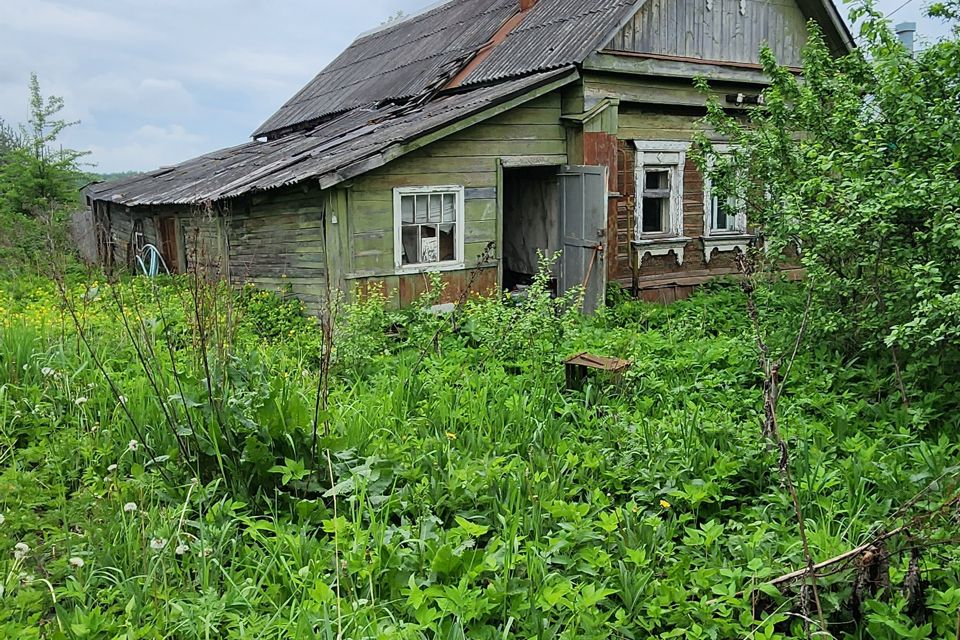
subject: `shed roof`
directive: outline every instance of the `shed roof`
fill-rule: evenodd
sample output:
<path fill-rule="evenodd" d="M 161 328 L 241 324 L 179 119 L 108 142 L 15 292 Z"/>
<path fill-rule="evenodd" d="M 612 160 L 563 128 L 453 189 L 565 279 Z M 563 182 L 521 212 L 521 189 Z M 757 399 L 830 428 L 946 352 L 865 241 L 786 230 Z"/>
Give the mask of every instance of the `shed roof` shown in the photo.
<path fill-rule="evenodd" d="M 131 206 L 170 204 L 195 204 L 232 198 L 251 192 L 263 191 L 315 178 L 327 177 L 328 184 L 334 184 L 351 176 L 351 165 L 366 161 L 368 170 L 390 158 L 379 154 L 513 99 L 521 101 L 535 96 L 534 90 L 540 87 L 550 88 L 574 80 L 578 75 L 570 68 L 537 74 L 487 87 L 478 87 L 459 93 L 449 94 L 415 107 L 395 105 L 356 108 L 335 117 L 312 129 L 293 133 L 272 141 L 256 141 L 210 153 L 184 163 L 133 177 L 89 186 L 85 192 L 91 199 Z"/>

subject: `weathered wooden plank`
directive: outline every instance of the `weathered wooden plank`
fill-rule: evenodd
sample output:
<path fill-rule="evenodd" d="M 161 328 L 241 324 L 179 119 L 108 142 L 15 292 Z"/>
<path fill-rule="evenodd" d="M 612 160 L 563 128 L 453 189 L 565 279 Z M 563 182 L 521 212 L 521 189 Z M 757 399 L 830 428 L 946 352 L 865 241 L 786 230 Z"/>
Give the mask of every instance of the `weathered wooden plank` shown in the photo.
<path fill-rule="evenodd" d="M 466 201 L 474 200 L 495 199 L 497 194 L 497 187 L 484 187 L 482 188 L 473 188 L 465 189 L 464 197 Z"/>
<path fill-rule="evenodd" d="M 461 148 L 462 155 L 458 156 L 440 158 L 432 157 L 421 151 L 404 158 L 399 159 L 369 174 L 357 182 L 359 183 L 371 177 L 403 175 L 424 175 L 438 172 L 453 173 L 493 173 L 496 169 L 496 156 L 471 155 L 470 142 L 464 142 Z"/>
<path fill-rule="evenodd" d="M 432 157 L 461 157 L 465 155 L 488 156 L 498 157 L 507 156 L 542 155 L 565 155 L 565 140 L 493 141 L 471 141 L 470 149 L 466 150 L 461 142 L 450 140 L 443 140 L 425 149 L 425 155 Z"/>

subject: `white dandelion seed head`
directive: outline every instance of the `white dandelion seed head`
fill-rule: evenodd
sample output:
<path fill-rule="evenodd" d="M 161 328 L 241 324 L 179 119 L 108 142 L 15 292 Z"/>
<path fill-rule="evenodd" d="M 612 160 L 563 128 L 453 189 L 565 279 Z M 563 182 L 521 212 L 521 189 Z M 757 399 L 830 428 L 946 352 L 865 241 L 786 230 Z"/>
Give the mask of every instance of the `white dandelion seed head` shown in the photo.
<path fill-rule="evenodd" d="M 77 398 L 74 402 L 75 405 L 79 407 L 87 403 L 88 399 L 82 396 Z"/>
<path fill-rule="evenodd" d="M 150 543 L 150 546 L 153 551 L 158 552 L 162 551 L 166 547 L 168 543 L 167 539 L 161 538 L 153 538 Z"/>
<path fill-rule="evenodd" d="M 24 559 L 29 552 L 31 548 L 26 544 L 21 542 L 14 545 L 14 556 L 15 560 L 20 560 Z"/>
<path fill-rule="evenodd" d="M 85 564 L 83 559 L 79 557 L 70 557 L 69 562 L 70 566 L 76 569 L 82 568 Z"/>
<path fill-rule="evenodd" d="M 128 447 L 129 451 L 133 451 L 134 452 L 138 450 L 139 446 L 139 444 L 137 440 L 132 440 L 128 443 Z"/>
<path fill-rule="evenodd" d="M 189 546 L 184 543 L 180 543 L 175 549 L 175 554 L 178 556 L 182 556 L 186 554 L 189 550 Z"/>
<path fill-rule="evenodd" d="M 123 511 L 126 513 L 131 513 L 136 512 L 138 508 L 136 502 L 127 502 L 123 507 Z"/>

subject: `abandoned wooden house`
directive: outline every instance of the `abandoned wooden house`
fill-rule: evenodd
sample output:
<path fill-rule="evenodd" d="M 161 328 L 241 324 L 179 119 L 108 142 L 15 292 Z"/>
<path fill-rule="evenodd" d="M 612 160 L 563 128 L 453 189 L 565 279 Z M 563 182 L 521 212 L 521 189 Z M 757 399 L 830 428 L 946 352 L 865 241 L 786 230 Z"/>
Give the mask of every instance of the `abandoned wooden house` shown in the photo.
<path fill-rule="evenodd" d="M 147 243 L 158 247 L 171 271 L 183 271 L 204 260 L 216 263 L 226 279 L 267 287 L 284 286 L 312 306 L 319 303 L 327 283 L 349 293 L 380 283 L 395 306 L 407 305 L 429 286 L 428 272 L 441 272 L 448 299 L 457 299 L 468 284 L 480 292 L 525 282 L 537 269 L 538 253 L 562 252 L 555 274 L 559 291 L 586 284 L 588 309 L 601 303 L 607 282 L 623 283 L 648 299 L 670 301 L 710 278 L 735 271 L 733 255 L 751 240 L 746 216 L 714 198 L 688 154 L 691 137 L 705 111 L 706 98 L 691 82 L 699 76 L 709 79 L 713 92 L 732 109 L 743 109 L 764 87 L 758 52 L 766 41 L 784 65 L 799 67 L 810 21 L 816 22 L 837 54 L 849 51 L 853 40 L 831 0 L 452 0 L 363 35 L 255 131 L 251 142 L 133 178 L 92 185 L 86 190 L 103 263 L 124 269 Z"/>

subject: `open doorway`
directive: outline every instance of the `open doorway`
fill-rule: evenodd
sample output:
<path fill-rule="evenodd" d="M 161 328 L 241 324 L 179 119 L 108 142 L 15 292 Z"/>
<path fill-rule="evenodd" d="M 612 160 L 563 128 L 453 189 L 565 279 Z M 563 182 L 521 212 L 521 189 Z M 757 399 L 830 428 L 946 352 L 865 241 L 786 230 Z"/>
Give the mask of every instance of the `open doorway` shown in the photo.
<path fill-rule="evenodd" d="M 531 283 L 538 270 L 539 254 L 550 256 L 562 248 L 559 212 L 559 166 L 504 167 L 503 177 L 503 287 L 509 291 L 520 291 Z M 559 269 L 559 263 L 554 268 L 552 285 L 555 293 Z"/>

